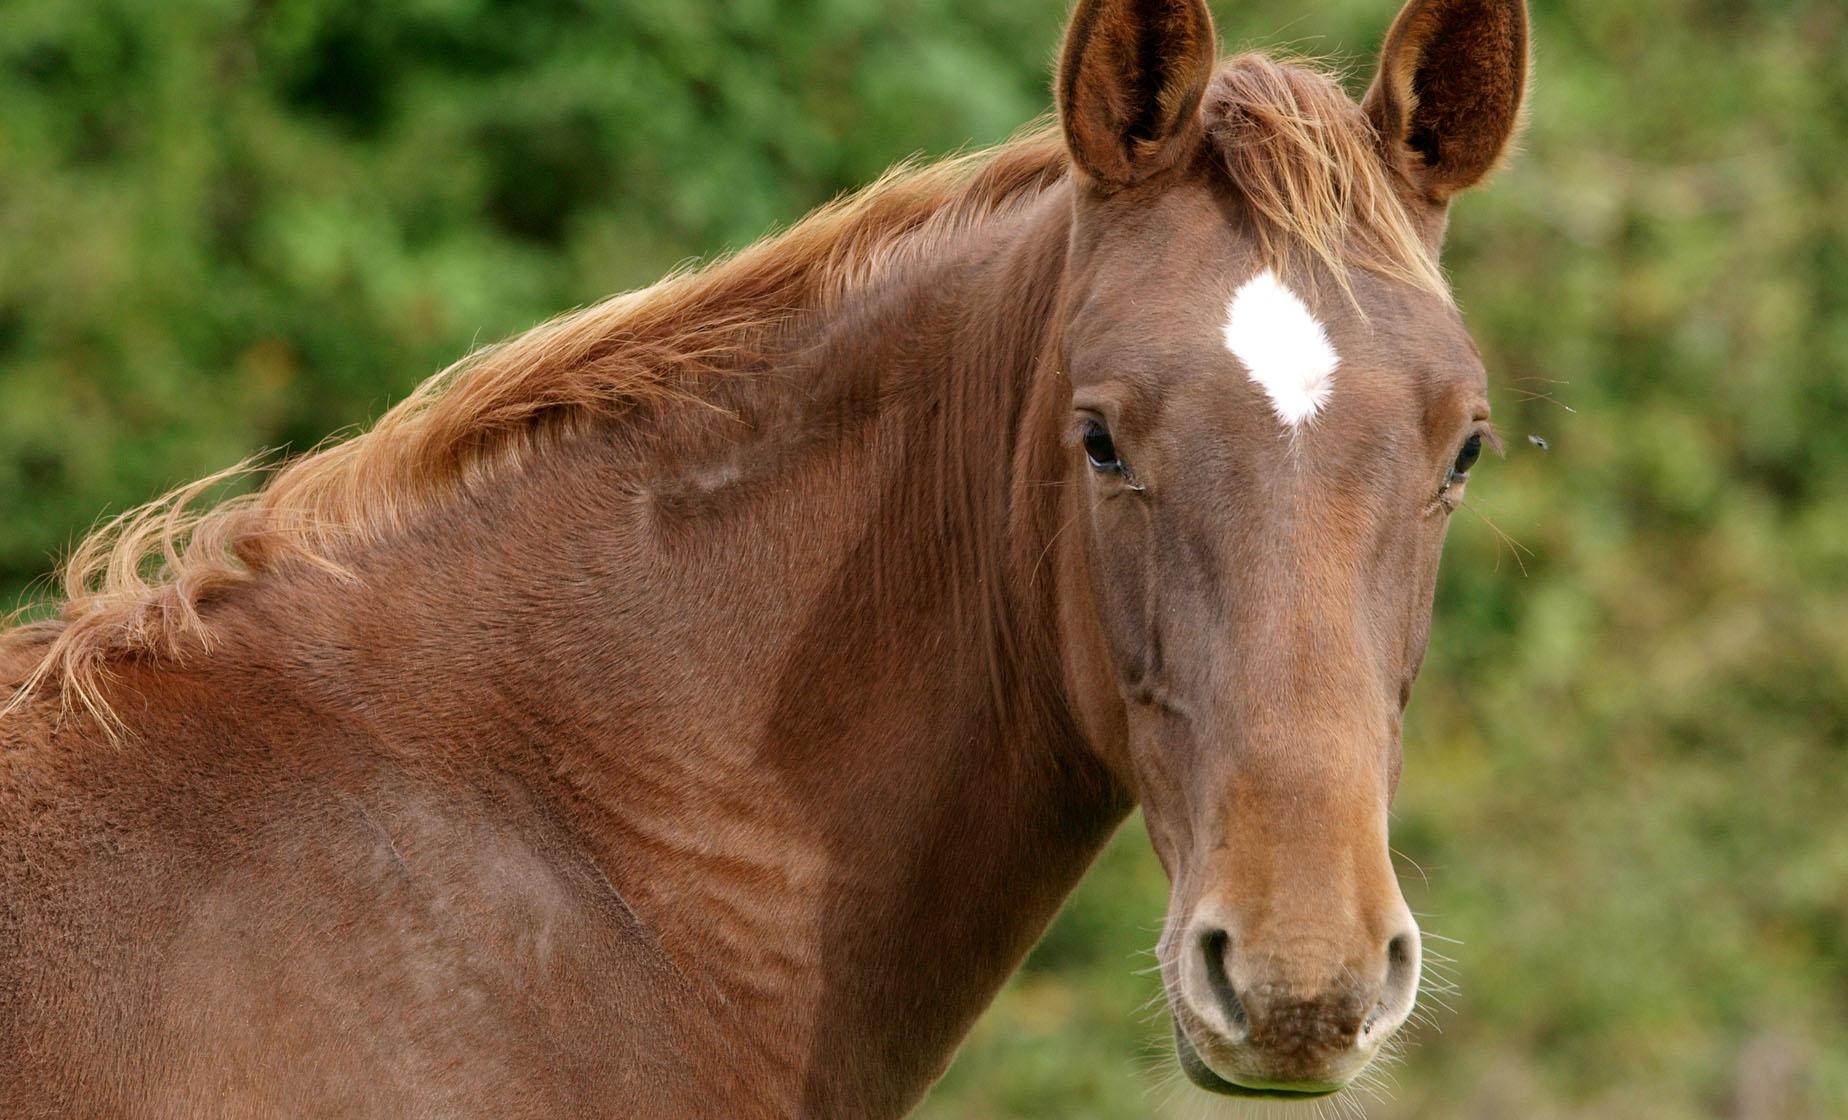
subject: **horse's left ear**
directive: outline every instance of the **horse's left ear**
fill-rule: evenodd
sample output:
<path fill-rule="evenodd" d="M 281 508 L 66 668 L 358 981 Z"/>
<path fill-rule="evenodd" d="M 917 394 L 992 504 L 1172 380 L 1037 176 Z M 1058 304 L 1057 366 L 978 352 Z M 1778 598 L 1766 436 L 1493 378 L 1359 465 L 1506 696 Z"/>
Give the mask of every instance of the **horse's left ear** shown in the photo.
<path fill-rule="evenodd" d="M 1409 0 L 1386 35 L 1378 73 L 1364 101 L 1364 109 L 1379 133 L 1388 158 L 1427 199 L 1439 203 L 1476 184 L 1496 166 L 1517 128 L 1525 89 L 1528 59 L 1528 19 L 1525 0 Z"/>

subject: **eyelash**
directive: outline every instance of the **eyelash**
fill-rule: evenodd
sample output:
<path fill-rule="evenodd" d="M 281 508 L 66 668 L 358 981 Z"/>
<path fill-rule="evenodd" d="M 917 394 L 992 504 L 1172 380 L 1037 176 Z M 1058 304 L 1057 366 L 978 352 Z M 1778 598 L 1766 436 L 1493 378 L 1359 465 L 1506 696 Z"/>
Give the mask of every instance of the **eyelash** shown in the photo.
<path fill-rule="evenodd" d="M 1458 503 L 1453 502 L 1449 496 L 1453 488 L 1461 484 L 1466 484 L 1471 471 L 1479 460 L 1482 449 L 1486 446 L 1492 449 L 1499 448 L 1499 442 L 1492 428 L 1485 423 L 1477 426 L 1467 437 L 1451 467 L 1447 469 L 1445 478 L 1436 496 L 1446 507 L 1454 509 Z"/>

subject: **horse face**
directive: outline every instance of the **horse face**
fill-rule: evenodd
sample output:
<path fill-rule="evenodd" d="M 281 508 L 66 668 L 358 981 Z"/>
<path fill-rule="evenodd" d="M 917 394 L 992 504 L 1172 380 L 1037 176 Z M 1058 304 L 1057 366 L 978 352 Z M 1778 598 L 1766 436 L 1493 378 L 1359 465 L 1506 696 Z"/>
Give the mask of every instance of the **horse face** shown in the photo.
<path fill-rule="evenodd" d="M 1449 194 L 1486 173 L 1512 128 L 1521 86 L 1504 71 L 1524 54 L 1524 15 L 1518 3 L 1413 1 L 1389 36 L 1381 76 L 1363 108 L 1308 72 L 1243 58 L 1213 72 L 1211 23 L 1199 3 L 1097 3 L 1080 4 L 1061 62 L 1060 109 L 1080 180 L 1062 323 L 1062 366 L 1071 383 L 1070 443 L 1080 554 L 1065 611 L 1081 713 L 1093 738 L 1118 744 L 1174 890 L 1159 954 L 1183 1066 L 1197 1084 L 1223 1092 L 1279 1095 L 1332 1093 L 1359 1074 L 1412 1010 L 1420 971 L 1420 935 L 1399 891 L 1387 847 L 1387 808 L 1399 775 L 1401 717 L 1425 648 L 1442 534 L 1489 432 L 1484 369 L 1439 281 L 1420 283 L 1419 261 L 1434 255 Z M 1442 98 L 1461 90 L 1491 111 L 1450 117 Z M 1487 75 L 1470 59 L 1494 45 Z"/>
<path fill-rule="evenodd" d="M 1150 832 L 1175 887 L 1161 957 L 1185 1058 L 1199 1079 L 1258 1089 L 1330 1090 L 1353 1077 L 1411 1010 L 1419 971 L 1419 935 L 1397 887 L 1387 848 L 1387 806 L 1400 769 L 1400 718 L 1425 647 L 1438 560 L 1448 515 L 1467 490 L 1467 462 L 1487 434 L 1483 371 L 1454 313 L 1440 297 L 1361 275 L 1350 277 L 1358 309 L 1326 284 L 1319 293 L 1278 276 L 1226 222 L 1213 189 L 1177 189 L 1141 209 L 1165 221 L 1116 223 L 1109 203 L 1092 212 L 1087 280 L 1065 326 L 1076 481 L 1083 495 L 1089 596 Z"/>

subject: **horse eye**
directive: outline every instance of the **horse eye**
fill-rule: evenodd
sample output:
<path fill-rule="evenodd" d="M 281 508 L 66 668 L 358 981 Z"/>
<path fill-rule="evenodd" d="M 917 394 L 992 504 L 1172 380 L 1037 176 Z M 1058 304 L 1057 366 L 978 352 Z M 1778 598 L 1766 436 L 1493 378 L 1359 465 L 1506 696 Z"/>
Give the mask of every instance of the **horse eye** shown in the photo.
<path fill-rule="evenodd" d="M 1450 480 L 1464 478 L 1479 459 L 1482 447 L 1482 438 L 1480 434 L 1472 434 L 1461 449 L 1450 471 Z"/>
<path fill-rule="evenodd" d="M 1082 430 L 1082 442 L 1091 465 L 1096 470 L 1108 472 L 1121 472 L 1123 467 L 1108 429 L 1099 420 L 1087 419 Z"/>

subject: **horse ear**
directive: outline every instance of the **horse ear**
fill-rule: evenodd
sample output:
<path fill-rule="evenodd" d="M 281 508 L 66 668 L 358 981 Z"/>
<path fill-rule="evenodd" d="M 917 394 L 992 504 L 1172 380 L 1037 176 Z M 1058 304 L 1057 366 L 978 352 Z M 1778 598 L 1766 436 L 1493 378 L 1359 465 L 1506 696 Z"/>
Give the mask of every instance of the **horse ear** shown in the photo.
<path fill-rule="evenodd" d="M 1478 182 L 1494 168 L 1517 128 L 1525 88 L 1528 57 L 1528 21 L 1525 0 L 1409 0 L 1386 35 L 1379 69 L 1363 105 L 1379 134 L 1388 157 L 1429 200 L 1440 203 Z"/>
<path fill-rule="evenodd" d="M 1058 72 L 1057 100 L 1066 143 L 1078 168 L 1107 191 L 1134 183 L 1175 165 L 1201 135 L 1200 104 L 1218 52 L 1211 17 L 1203 0 L 1080 0 L 1068 28 Z"/>

